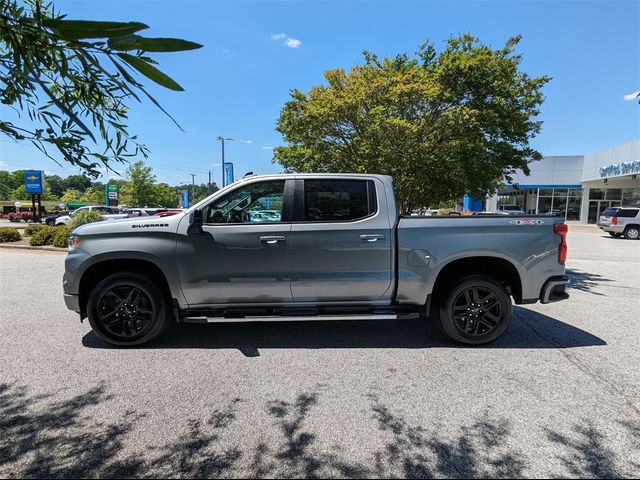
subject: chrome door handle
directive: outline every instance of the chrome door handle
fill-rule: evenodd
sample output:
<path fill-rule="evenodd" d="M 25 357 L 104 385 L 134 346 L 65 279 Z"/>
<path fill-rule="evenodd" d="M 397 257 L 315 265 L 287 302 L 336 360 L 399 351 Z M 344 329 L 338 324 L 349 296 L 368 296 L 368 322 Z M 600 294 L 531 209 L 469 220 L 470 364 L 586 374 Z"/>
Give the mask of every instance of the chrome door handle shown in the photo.
<path fill-rule="evenodd" d="M 281 236 L 261 236 L 260 239 L 261 242 L 265 242 L 269 244 L 274 244 L 278 242 L 285 241 L 287 237 Z"/>
<path fill-rule="evenodd" d="M 364 240 L 370 242 L 374 242 L 378 240 L 379 239 L 383 239 L 386 237 L 382 234 L 363 234 L 361 235 L 360 236 L 361 240 Z"/>

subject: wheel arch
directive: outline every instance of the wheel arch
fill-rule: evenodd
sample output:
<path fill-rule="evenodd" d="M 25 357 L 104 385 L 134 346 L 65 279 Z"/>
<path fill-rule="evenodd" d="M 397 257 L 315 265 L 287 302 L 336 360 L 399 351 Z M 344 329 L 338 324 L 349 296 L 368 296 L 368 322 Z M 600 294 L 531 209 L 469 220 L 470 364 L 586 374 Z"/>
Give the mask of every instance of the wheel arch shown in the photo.
<path fill-rule="evenodd" d="M 523 296 L 523 287 L 520 273 L 514 264 L 508 260 L 497 256 L 475 256 L 471 257 L 465 257 L 453 260 L 442 267 L 437 273 L 430 298 L 427 305 L 427 313 L 430 308 L 430 303 L 434 303 L 432 299 L 440 298 L 446 291 L 446 289 L 455 279 L 475 274 L 481 274 L 493 277 L 505 285 L 509 293 L 514 299 L 516 303 L 521 303 Z"/>
<path fill-rule="evenodd" d="M 97 261 L 90 265 L 82 274 L 79 284 L 79 302 L 82 318 L 86 317 L 88 299 L 91 292 L 96 285 L 105 277 L 114 273 L 130 272 L 134 271 L 143 273 L 147 275 L 153 280 L 157 282 L 163 293 L 171 303 L 172 299 L 172 293 L 165 272 L 156 264 L 148 259 L 136 258 L 112 258 Z"/>

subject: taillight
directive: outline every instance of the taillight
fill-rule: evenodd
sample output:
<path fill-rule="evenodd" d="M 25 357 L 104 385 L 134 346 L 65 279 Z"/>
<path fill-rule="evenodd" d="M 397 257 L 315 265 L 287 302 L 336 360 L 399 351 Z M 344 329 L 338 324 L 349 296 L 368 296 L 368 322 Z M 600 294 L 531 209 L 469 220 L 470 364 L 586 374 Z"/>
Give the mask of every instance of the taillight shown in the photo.
<path fill-rule="evenodd" d="M 613 216 L 611 220 L 611 225 L 618 225 L 618 221 L 617 216 Z"/>
<path fill-rule="evenodd" d="M 564 264 L 566 261 L 568 248 L 566 240 L 566 236 L 568 231 L 568 227 L 566 224 L 558 223 L 554 225 L 554 233 L 560 236 L 561 240 L 558 251 L 558 262 Z"/>

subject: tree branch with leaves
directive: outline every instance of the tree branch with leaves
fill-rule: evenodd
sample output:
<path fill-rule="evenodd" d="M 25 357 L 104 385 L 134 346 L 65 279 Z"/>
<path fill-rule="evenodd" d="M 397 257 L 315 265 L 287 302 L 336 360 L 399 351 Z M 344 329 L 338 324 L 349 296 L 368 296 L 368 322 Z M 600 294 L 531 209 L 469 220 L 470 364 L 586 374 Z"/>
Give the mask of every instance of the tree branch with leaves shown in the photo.
<path fill-rule="evenodd" d="M 29 142 L 57 163 L 63 161 L 82 168 L 93 177 L 97 176 L 101 165 L 111 169 L 114 162 L 121 163 L 139 155 L 147 158 L 148 150 L 127 128 L 129 103 L 147 98 L 179 126 L 137 78 L 138 73 L 169 90 L 183 91 L 179 84 L 157 68 L 158 63 L 148 53 L 185 51 L 201 48 L 200 44 L 175 38 L 146 38 L 137 33 L 150 27 L 140 22 L 114 22 L 70 20 L 55 11 L 53 5 L 39 0 L 0 0 L 0 102 L 16 112 L 19 122 L 0 119 L 0 132 L 16 141 Z"/>

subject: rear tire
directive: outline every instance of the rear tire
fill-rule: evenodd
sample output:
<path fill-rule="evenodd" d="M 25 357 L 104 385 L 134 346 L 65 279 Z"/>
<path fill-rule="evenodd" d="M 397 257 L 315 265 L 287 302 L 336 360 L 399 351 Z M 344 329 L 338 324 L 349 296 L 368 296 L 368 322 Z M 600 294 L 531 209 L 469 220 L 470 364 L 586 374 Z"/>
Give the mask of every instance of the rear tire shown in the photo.
<path fill-rule="evenodd" d="M 630 226 L 625 229 L 624 234 L 625 238 L 629 239 L 636 240 L 640 238 L 640 227 L 636 226 Z"/>
<path fill-rule="evenodd" d="M 512 316 L 512 306 L 511 299 L 504 286 L 491 276 L 485 275 L 470 275 L 454 281 L 447 290 L 446 298 L 440 306 L 440 324 L 445 334 L 454 341 L 469 345 L 480 345 L 492 342 L 498 338 L 508 329 Z"/>
<path fill-rule="evenodd" d="M 612 232 L 608 232 L 611 237 L 615 238 L 619 238 L 624 234 L 620 233 Z"/>
<path fill-rule="evenodd" d="M 93 331 L 102 339 L 111 344 L 119 346 L 133 346 L 145 343 L 159 336 L 166 328 L 170 322 L 170 305 L 161 288 L 150 278 L 142 272 L 114 273 L 106 277 L 97 284 L 90 293 L 87 306 L 87 315 Z"/>

